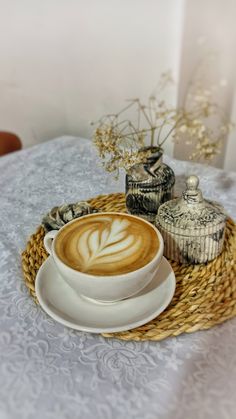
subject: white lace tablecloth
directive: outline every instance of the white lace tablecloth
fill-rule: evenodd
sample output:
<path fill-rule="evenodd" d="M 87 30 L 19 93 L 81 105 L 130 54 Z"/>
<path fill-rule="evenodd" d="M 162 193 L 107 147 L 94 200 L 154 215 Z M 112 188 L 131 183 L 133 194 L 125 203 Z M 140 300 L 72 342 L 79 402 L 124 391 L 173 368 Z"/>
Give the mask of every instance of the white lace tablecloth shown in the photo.
<path fill-rule="evenodd" d="M 99 167 L 96 152 L 89 141 L 70 137 L 64 137 L 0 158 L 0 419 L 142 419 L 234 419 L 236 415 L 236 318 L 210 330 L 168 339 L 160 342 L 125 342 L 113 339 L 108 340 L 98 335 L 76 332 L 62 326 L 51 319 L 32 301 L 22 279 L 20 252 L 24 249 L 28 237 L 40 223 L 42 215 L 55 205 L 85 199 L 101 193 L 124 190 L 124 179 L 115 181 Z M 209 167 L 167 159 L 177 175 L 177 192 L 183 190 L 185 174 L 200 174 L 202 189 L 206 196 L 222 202 L 231 216 L 236 218 L 236 173 L 229 173 Z"/>

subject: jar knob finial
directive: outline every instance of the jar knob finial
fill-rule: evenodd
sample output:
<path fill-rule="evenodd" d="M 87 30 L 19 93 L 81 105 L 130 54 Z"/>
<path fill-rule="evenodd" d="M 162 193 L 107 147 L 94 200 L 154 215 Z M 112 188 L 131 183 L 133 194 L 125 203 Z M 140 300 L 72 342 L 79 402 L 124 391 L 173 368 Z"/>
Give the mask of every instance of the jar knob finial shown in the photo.
<path fill-rule="evenodd" d="M 198 189 L 199 182 L 199 178 L 198 177 L 194 175 L 191 175 L 187 178 L 186 183 L 187 188 L 183 193 L 183 200 L 189 204 L 194 204 L 199 203 L 203 201 L 201 190 Z"/>
<path fill-rule="evenodd" d="M 199 179 L 198 177 L 194 175 L 190 175 L 187 179 L 186 183 L 187 187 L 187 191 L 188 190 L 196 191 L 198 188 L 199 183 Z"/>

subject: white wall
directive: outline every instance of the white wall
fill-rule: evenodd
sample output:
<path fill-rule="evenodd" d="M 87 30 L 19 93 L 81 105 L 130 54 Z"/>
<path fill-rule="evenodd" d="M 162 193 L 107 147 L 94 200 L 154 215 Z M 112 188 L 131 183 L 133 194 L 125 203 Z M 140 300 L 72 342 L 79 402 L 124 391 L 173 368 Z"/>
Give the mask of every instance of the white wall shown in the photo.
<path fill-rule="evenodd" d="M 233 97 L 236 93 L 235 84 L 235 73 L 236 27 L 235 21 L 236 13 L 236 0 L 210 0 L 186 0 L 184 7 L 183 22 L 183 28 L 181 46 L 181 58 L 180 77 L 178 101 L 179 106 L 183 106 L 183 100 L 193 75 L 200 77 L 202 83 L 206 90 L 214 85 L 216 89 L 216 101 L 222 108 L 229 119 L 232 118 L 236 122 L 236 110 L 232 111 L 232 107 Z M 236 164 L 230 161 L 230 157 L 229 152 L 236 154 L 236 129 L 229 138 L 225 138 L 222 147 L 221 152 L 214 161 L 214 166 L 223 167 L 229 170 L 236 170 Z M 191 147 L 184 147 L 182 143 L 175 145 L 174 153 L 175 157 L 186 160 L 191 153 Z M 197 71 L 200 66 L 201 72 Z"/>
<path fill-rule="evenodd" d="M 236 133 L 234 129 L 230 134 L 228 139 L 226 151 L 225 156 L 224 167 L 228 170 L 232 171 L 236 171 Z M 234 123 L 236 123 L 236 87 L 234 90 L 234 99 L 232 109 L 231 118 Z M 235 79 L 235 83 L 236 85 L 236 81 Z"/>
<path fill-rule="evenodd" d="M 0 0 L 0 61 L 0 129 L 13 131 L 19 134 L 26 146 L 66 133 L 88 137 L 92 134 L 88 123 L 106 113 L 119 110 L 123 105 L 124 99 L 137 96 L 145 98 L 155 86 L 161 72 L 171 68 L 177 79 L 179 65 L 183 0 L 19 0 Z M 177 94 L 174 90 L 170 101 L 175 104 Z M 172 153 L 171 141 L 168 145 L 168 153 Z"/>

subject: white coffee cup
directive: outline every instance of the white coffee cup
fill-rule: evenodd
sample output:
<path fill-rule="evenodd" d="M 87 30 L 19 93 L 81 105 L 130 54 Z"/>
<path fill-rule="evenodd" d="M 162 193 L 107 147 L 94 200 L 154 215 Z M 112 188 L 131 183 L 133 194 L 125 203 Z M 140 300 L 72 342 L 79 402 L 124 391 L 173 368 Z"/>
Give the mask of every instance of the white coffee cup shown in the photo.
<path fill-rule="evenodd" d="M 152 227 L 156 234 L 159 242 L 159 246 L 155 255 L 151 261 L 144 266 L 136 270 L 126 273 L 115 275 L 117 274 L 107 276 L 93 275 L 76 270 L 63 263 L 61 259 L 57 256 L 55 249 L 55 238 L 59 232 L 58 230 L 54 230 L 47 233 L 44 238 L 44 245 L 49 254 L 52 256 L 56 266 L 61 276 L 69 286 L 82 296 L 103 302 L 114 302 L 133 296 L 146 287 L 156 274 L 162 259 L 164 246 L 162 237 L 157 228 L 144 220 L 132 215 L 128 215 L 129 218 L 137 218 Z M 59 230 L 66 229 L 68 225 L 77 221 L 78 219 L 68 223 Z M 117 214 L 113 212 L 111 213 L 98 213 L 100 214 Z M 93 217 L 93 214 L 82 217 Z"/>

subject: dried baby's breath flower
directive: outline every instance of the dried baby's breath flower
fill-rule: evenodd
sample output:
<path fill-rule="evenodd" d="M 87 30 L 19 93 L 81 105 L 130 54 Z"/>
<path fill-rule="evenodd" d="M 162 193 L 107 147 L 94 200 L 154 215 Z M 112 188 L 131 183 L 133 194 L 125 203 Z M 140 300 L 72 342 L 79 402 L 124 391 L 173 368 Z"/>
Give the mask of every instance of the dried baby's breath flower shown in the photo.
<path fill-rule="evenodd" d="M 191 154 L 190 159 L 193 160 L 199 160 L 203 159 L 209 161 L 211 161 L 216 155 L 220 153 L 221 143 L 222 142 L 218 141 L 213 142 L 209 137 L 205 137 L 201 139 L 197 142 L 197 143 L 195 151 Z"/>
<path fill-rule="evenodd" d="M 191 159 L 200 160 L 212 160 L 220 151 L 221 145 L 225 137 L 235 126 L 229 121 L 228 121 L 222 109 L 214 99 L 215 85 L 206 89 L 201 86 L 199 80 L 190 82 L 190 87 L 188 91 L 182 108 L 173 108 L 167 105 L 166 101 L 160 97 L 161 93 L 165 87 L 173 82 L 171 73 L 168 71 L 162 74 L 157 89 L 157 93 L 150 96 L 146 105 L 137 98 L 129 100 L 127 106 L 118 113 L 106 115 L 100 119 L 95 123 L 96 127 L 93 137 L 93 141 L 103 162 L 104 169 L 110 172 L 114 172 L 117 178 L 119 174 L 119 169 L 124 169 L 128 172 L 131 167 L 136 164 L 145 162 L 150 154 L 150 151 L 140 151 L 149 140 L 149 145 L 162 149 L 165 142 L 171 135 L 175 142 L 183 141 L 187 144 L 195 147 L 190 157 Z M 135 108 L 137 112 L 137 122 L 135 123 L 125 117 L 131 108 Z M 217 118 L 218 126 L 215 131 L 211 130 L 208 125 L 208 120 L 212 118 Z"/>

